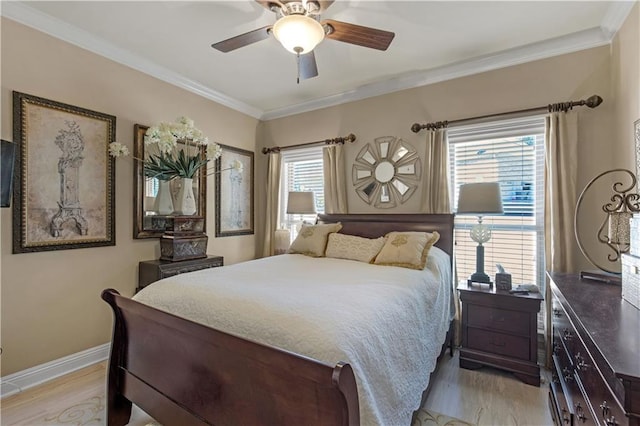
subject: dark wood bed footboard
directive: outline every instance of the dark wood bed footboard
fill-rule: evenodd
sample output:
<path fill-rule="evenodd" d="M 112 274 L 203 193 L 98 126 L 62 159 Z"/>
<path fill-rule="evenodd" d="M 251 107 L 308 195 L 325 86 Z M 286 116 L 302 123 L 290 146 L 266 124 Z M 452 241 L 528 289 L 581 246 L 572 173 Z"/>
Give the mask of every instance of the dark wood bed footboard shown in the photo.
<path fill-rule="evenodd" d="M 126 425 L 130 418 L 132 402 L 164 425 L 192 425 L 196 424 L 235 425 L 245 424 L 256 425 L 294 424 L 299 425 L 359 425 L 358 395 L 354 373 L 349 365 L 343 363 L 333 366 L 283 350 L 243 339 L 158 310 L 122 296 L 116 290 L 106 289 L 101 296 L 113 309 L 115 320 L 108 375 L 107 408 L 107 425 Z"/>

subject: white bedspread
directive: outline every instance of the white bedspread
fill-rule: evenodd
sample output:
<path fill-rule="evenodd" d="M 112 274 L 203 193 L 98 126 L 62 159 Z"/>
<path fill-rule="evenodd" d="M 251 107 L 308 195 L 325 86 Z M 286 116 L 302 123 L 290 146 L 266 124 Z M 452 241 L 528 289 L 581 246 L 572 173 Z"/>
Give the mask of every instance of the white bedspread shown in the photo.
<path fill-rule="evenodd" d="M 313 258 L 300 255 L 282 255 L 216 268 L 203 270 L 164 279 L 145 288 L 134 297 L 138 301 L 229 333 L 279 347 L 332 364 L 343 360 L 352 366 L 357 380 L 362 425 L 410 425 L 413 410 L 417 409 L 444 340 L 451 314 L 451 274 L 448 255 L 433 247 L 424 271 L 395 267 L 373 265 L 354 261 L 329 258 Z"/>

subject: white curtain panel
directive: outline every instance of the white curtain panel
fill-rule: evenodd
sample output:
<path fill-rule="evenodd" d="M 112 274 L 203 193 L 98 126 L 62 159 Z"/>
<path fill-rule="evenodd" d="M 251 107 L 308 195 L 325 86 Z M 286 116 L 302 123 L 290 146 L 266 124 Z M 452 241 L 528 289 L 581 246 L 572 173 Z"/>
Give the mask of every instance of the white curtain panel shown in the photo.
<path fill-rule="evenodd" d="M 422 181 L 422 195 L 421 208 L 424 213 L 451 213 L 449 186 L 450 181 L 449 168 L 449 152 L 446 129 L 438 129 L 436 130 L 428 130 L 427 134 L 426 145 L 425 163 Z"/>
<path fill-rule="evenodd" d="M 578 142 L 577 113 L 571 112 L 551 112 L 545 119 L 545 204 L 544 208 L 545 260 L 545 266 L 546 270 L 557 272 L 575 272 L 576 264 L 574 236 L 574 211 L 577 200 L 577 172 Z M 547 366 L 551 366 L 551 292 L 546 279 L 545 284 L 545 334 L 547 353 Z"/>
<path fill-rule="evenodd" d="M 267 186 L 267 193 L 265 217 L 264 239 L 263 252 L 263 257 L 271 256 L 276 253 L 276 244 L 275 233 L 278 226 L 278 216 L 280 188 L 281 162 L 281 156 L 279 152 L 271 152 L 268 157 Z"/>
<path fill-rule="evenodd" d="M 545 120 L 545 242 L 546 270 L 558 272 L 575 272 L 576 262 L 574 227 L 574 211 L 577 200 L 577 169 L 578 165 L 577 114 L 570 112 L 555 112 L 548 115 Z"/>
<path fill-rule="evenodd" d="M 324 185 L 325 209 L 325 213 L 334 214 L 348 213 L 347 198 L 347 187 L 343 144 L 336 144 L 323 148 L 323 163 Z"/>

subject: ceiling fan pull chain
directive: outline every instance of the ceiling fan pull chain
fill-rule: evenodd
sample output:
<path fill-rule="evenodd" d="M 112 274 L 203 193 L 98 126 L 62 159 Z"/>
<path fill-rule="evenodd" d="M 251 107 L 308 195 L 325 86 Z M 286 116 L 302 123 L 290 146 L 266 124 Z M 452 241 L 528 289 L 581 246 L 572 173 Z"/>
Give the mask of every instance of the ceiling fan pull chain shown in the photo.
<path fill-rule="evenodd" d="M 297 73 L 297 84 L 301 83 L 300 82 L 300 53 L 302 49 L 303 48 L 297 47 L 293 48 L 296 52 Z"/>

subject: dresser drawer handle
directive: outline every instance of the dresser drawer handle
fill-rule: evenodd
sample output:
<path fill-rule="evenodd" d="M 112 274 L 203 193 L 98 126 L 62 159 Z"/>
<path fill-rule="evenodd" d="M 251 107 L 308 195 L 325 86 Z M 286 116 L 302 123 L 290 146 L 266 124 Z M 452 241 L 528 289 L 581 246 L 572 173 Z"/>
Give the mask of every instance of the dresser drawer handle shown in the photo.
<path fill-rule="evenodd" d="M 573 374 L 572 374 L 571 370 L 567 367 L 566 367 L 562 369 L 563 376 L 566 382 L 570 382 L 570 381 L 574 380 Z"/>
<path fill-rule="evenodd" d="M 576 367 L 578 371 L 583 371 L 590 367 L 590 365 L 586 363 L 585 362 L 580 352 L 579 352 L 575 355 Z"/>
<path fill-rule="evenodd" d="M 506 345 L 504 341 L 498 341 L 494 340 L 489 343 L 494 346 L 502 347 L 506 346 Z"/>
<path fill-rule="evenodd" d="M 584 410 L 580 403 L 581 402 L 579 402 L 575 404 L 576 408 L 576 412 L 579 419 L 584 423 L 586 422 L 587 418 L 584 413 Z"/>
<path fill-rule="evenodd" d="M 561 317 L 562 314 L 561 313 L 560 309 L 556 308 L 553 308 L 553 315 L 556 317 Z"/>
<path fill-rule="evenodd" d="M 609 426 L 618 426 L 619 424 L 615 419 L 614 415 L 609 418 L 605 418 L 604 420 L 606 425 Z"/>
<path fill-rule="evenodd" d="M 602 417 L 606 419 L 610 411 L 610 409 L 606 401 L 602 401 L 604 402 L 598 406 L 601 408 L 602 412 Z"/>
<path fill-rule="evenodd" d="M 563 331 L 563 338 L 566 340 L 570 340 L 573 338 L 573 334 L 571 332 L 568 328 L 564 328 Z"/>

